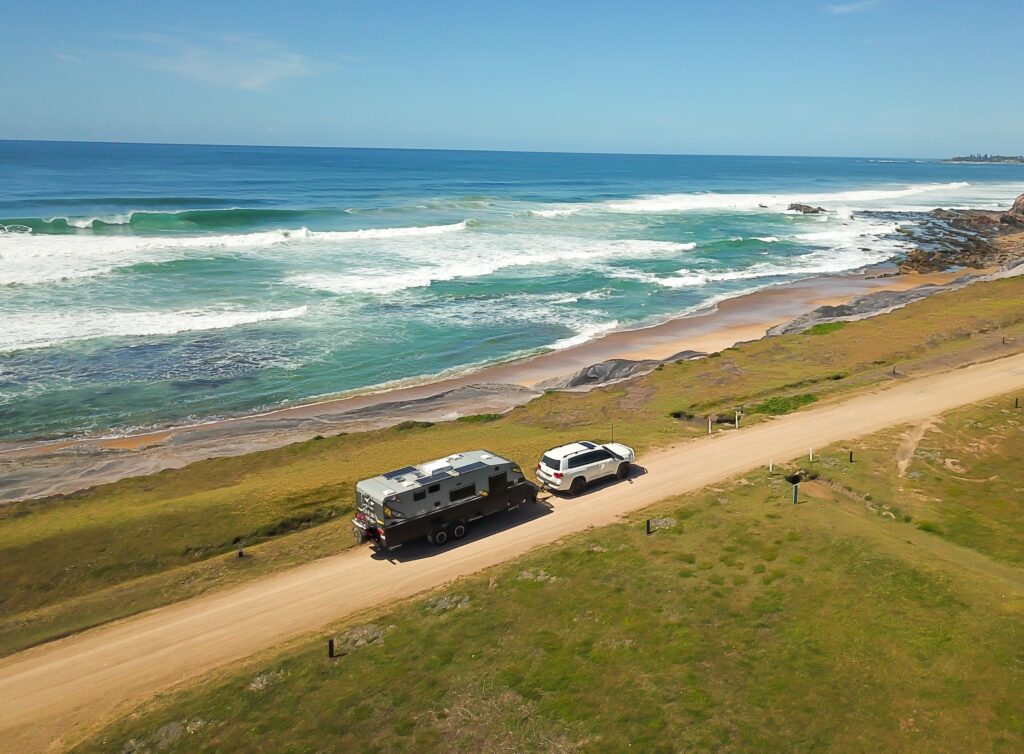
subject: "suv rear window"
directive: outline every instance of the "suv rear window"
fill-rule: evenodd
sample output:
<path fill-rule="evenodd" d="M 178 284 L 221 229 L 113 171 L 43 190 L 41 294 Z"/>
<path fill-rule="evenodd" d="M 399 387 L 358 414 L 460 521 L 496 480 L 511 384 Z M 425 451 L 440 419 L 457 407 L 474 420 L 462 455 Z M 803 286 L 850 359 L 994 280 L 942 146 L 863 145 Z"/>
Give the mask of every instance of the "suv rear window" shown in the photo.
<path fill-rule="evenodd" d="M 554 459 L 546 455 L 541 458 L 541 463 L 546 466 L 550 469 L 554 471 L 559 471 L 561 468 L 561 461 L 557 459 Z"/>

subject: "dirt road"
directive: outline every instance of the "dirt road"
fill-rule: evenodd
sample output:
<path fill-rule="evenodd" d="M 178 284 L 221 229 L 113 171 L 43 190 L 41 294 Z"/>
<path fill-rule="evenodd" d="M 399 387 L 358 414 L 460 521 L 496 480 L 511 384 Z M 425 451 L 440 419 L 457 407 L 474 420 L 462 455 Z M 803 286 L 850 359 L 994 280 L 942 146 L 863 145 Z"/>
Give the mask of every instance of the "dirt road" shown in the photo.
<path fill-rule="evenodd" d="M 491 523 L 502 528 L 443 550 L 416 549 L 394 560 L 374 559 L 368 549 L 360 548 L 231 589 L 173 605 L 0 660 L 0 750 L 33 751 L 65 748 L 102 722 L 159 692 L 295 637 L 322 629 L 327 623 L 371 607 L 416 594 L 513 557 L 565 535 L 599 525 L 667 497 L 705 486 L 766 463 L 791 459 L 840 440 L 855 438 L 894 425 L 920 421 L 938 413 L 1024 388 L 1024 354 L 921 378 L 896 382 L 888 388 L 736 431 L 724 431 L 715 437 L 685 443 L 639 459 L 648 472 L 627 483 L 611 485 L 574 500 L 557 500 L 548 514 L 520 517 L 518 525 Z"/>

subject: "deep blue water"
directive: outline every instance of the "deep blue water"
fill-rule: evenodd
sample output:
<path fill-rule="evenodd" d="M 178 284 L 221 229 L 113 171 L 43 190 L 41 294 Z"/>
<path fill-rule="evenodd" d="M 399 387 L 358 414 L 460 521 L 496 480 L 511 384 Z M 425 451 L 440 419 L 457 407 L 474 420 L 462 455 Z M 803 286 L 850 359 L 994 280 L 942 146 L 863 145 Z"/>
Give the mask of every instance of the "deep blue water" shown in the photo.
<path fill-rule="evenodd" d="M 894 225 L 860 210 L 918 210 L 941 206 L 1003 207 L 1024 190 L 1024 165 L 958 165 L 910 160 L 561 154 L 17 142 L 0 142 L 0 358 L 0 440 L 145 427 L 233 414 L 573 345 L 607 331 L 660 321 L 751 289 L 816 274 L 854 270 L 902 253 Z M 809 217 L 785 210 L 794 200 L 824 206 L 829 214 Z"/>

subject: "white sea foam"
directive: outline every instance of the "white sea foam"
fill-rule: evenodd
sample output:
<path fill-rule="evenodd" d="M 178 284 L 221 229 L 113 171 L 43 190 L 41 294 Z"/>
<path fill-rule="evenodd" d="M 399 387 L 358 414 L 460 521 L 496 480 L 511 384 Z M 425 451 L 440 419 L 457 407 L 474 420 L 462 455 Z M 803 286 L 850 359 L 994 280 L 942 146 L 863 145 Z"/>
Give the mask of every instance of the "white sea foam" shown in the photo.
<path fill-rule="evenodd" d="M 481 278 L 509 268 L 540 268 L 562 263 L 574 263 L 573 268 L 611 258 L 655 258 L 693 250 L 697 244 L 642 240 L 598 240 L 556 236 L 514 235 L 478 235 L 459 243 L 449 243 L 442 251 L 432 246 L 425 247 L 413 245 L 394 250 L 399 257 L 379 261 L 367 260 L 355 271 L 346 273 L 326 272 L 304 272 L 288 276 L 284 282 L 294 285 L 339 294 L 363 294 L 386 295 L 413 288 L 427 287 L 434 283 L 462 279 Z"/>
<path fill-rule="evenodd" d="M 566 208 L 556 208 L 540 210 L 531 210 L 529 213 L 537 217 L 550 218 L 569 216 L 579 213 L 582 208 L 578 207 L 568 207 Z"/>
<path fill-rule="evenodd" d="M 619 327 L 619 323 L 616 319 L 608 322 L 584 325 L 579 328 L 577 334 L 556 341 L 548 346 L 551 350 L 562 350 L 581 345 Z"/>
<path fill-rule="evenodd" d="M 756 240 L 763 243 L 777 243 L 779 240 L 779 238 L 775 236 L 767 236 L 763 237 L 755 237 L 755 241 Z"/>
<path fill-rule="evenodd" d="M 444 235 L 466 230 L 467 222 L 436 226 L 387 228 L 345 231 L 311 231 L 305 228 L 247 233 L 197 236 L 99 236 L 20 234 L 0 234 L 0 285 L 24 284 L 28 285 L 100 275 L 122 267 L 147 262 L 158 263 L 181 258 L 192 253 L 222 250 L 253 250 L 294 242 L 347 242 L 351 241 L 403 239 Z"/>
<path fill-rule="evenodd" d="M 84 229 L 92 228 L 95 223 L 99 222 L 108 225 L 129 225 L 135 212 L 130 212 L 125 214 L 105 215 L 86 217 L 75 217 L 57 216 L 48 218 L 44 218 L 47 223 L 53 223 L 59 220 L 64 220 L 68 226 Z"/>
<path fill-rule="evenodd" d="M 792 203 L 817 204 L 841 203 L 846 204 L 869 204 L 926 193 L 958 190 L 971 185 L 964 182 L 952 182 L 914 185 L 898 189 L 874 189 L 824 193 L 769 194 L 702 193 L 657 195 L 622 201 L 606 202 L 600 208 L 618 212 L 653 213 L 724 210 L 731 211 L 784 211 Z"/>
<path fill-rule="evenodd" d="M 95 311 L 77 312 L 63 311 L 31 311 L 4 315 L 4 326 L 0 331 L 0 353 L 18 350 L 49 347 L 57 344 L 106 337 L 129 337 L 167 335 L 192 331 L 216 330 L 263 322 L 303 317 L 309 311 L 305 305 L 284 310 L 246 311 L 223 309 L 163 311 Z"/>

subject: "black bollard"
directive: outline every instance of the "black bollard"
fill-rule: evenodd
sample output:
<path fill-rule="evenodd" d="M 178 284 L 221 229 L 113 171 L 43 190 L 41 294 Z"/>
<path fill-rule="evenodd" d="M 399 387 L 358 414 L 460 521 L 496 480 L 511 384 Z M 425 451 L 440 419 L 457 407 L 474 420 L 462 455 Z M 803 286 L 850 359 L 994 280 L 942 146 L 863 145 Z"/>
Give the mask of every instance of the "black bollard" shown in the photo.
<path fill-rule="evenodd" d="M 651 519 L 647 519 L 646 522 L 646 533 L 648 536 L 652 534 Z"/>
<path fill-rule="evenodd" d="M 796 505 L 798 501 L 798 487 L 799 487 L 798 483 L 793 485 L 793 504 Z"/>
<path fill-rule="evenodd" d="M 849 463 L 854 463 L 854 451 L 850 449 L 849 454 Z"/>
<path fill-rule="evenodd" d="M 336 657 L 335 648 L 335 639 L 331 638 L 328 642 L 328 656 L 332 659 Z"/>

